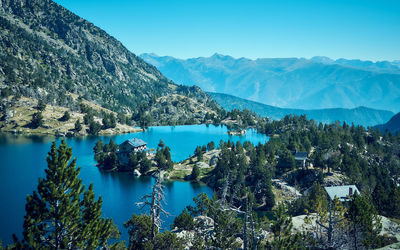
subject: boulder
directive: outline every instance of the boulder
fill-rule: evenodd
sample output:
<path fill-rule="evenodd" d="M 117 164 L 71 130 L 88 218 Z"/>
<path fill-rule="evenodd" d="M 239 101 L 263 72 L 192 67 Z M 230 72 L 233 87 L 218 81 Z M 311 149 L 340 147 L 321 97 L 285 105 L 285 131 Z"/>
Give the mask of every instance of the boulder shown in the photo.
<path fill-rule="evenodd" d="M 133 172 L 133 175 L 136 176 L 141 176 L 141 174 L 139 170 L 135 169 Z"/>
<path fill-rule="evenodd" d="M 210 166 L 216 165 L 218 161 L 218 156 L 214 155 L 213 155 L 210 160 L 209 162 Z"/>
<path fill-rule="evenodd" d="M 207 164 L 203 162 L 197 162 L 196 165 L 200 168 L 208 168 L 211 167 Z"/>
<path fill-rule="evenodd" d="M 194 221 L 197 226 L 198 224 L 197 230 L 201 233 L 203 234 L 208 233 L 214 230 L 214 220 L 211 218 L 207 216 L 198 216 L 194 218 Z"/>
<path fill-rule="evenodd" d="M 329 175 L 326 176 L 323 181 L 323 184 L 327 186 L 335 186 L 346 185 L 350 184 L 349 178 L 344 175 L 340 173 L 334 172 Z"/>

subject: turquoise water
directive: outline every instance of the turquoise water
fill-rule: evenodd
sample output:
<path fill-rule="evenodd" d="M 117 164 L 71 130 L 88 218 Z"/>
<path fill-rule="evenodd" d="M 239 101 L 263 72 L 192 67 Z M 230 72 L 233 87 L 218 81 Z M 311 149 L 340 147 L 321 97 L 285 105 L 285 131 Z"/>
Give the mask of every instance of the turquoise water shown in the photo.
<path fill-rule="evenodd" d="M 117 143 L 121 143 L 127 139 L 135 137 L 140 138 L 147 142 L 149 148 L 156 148 L 160 138 L 171 148 L 172 160 L 176 162 L 183 160 L 193 153 L 197 145 L 204 145 L 211 141 L 218 144 L 220 140 L 242 141 L 250 141 L 255 144 L 266 141 L 267 137 L 250 130 L 245 136 L 228 136 L 226 127 L 199 125 L 189 125 L 191 126 L 157 127 L 151 127 L 146 132 L 105 137 L 66 138 L 67 145 L 73 148 L 73 154 L 77 159 L 77 163 L 81 168 L 80 177 L 86 186 L 93 182 L 95 193 L 103 197 L 103 212 L 104 216 L 112 218 L 122 234 L 121 238 L 127 241 L 128 235 L 123 225 L 133 214 L 142 212 L 135 204 L 141 196 L 149 193 L 154 180 L 149 177 L 134 177 L 126 173 L 104 173 L 99 171 L 93 158 L 93 148 L 96 142 L 100 138 L 107 142 L 112 138 Z M 19 238 L 21 237 L 26 195 L 31 193 L 37 188 L 38 178 L 44 176 L 44 170 L 47 166 L 46 161 L 46 155 L 54 138 L 49 137 L 0 135 L 0 238 L 4 244 L 12 243 L 12 233 L 16 233 Z M 192 199 L 200 193 L 204 192 L 211 196 L 212 190 L 206 186 L 196 183 L 173 181 L 165 182 L 166 197 L 167 203 L 164 208 L 172 215 L 164 219 L 164 228 L 168 229 L 173 222 L 173 218 L 177 215 L 188 205 L 192 203 Z"/>

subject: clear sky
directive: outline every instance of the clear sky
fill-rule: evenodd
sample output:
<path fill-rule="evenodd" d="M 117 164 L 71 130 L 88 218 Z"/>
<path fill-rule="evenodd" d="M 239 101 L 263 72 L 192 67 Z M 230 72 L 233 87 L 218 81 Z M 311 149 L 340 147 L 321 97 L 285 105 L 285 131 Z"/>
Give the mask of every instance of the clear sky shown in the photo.
<path fill-rule="evenodd" d="M 135 54 L 150 52 L 160 55 L 168 55 L 180 58 L 186 58 L 212 55 L 216 52 L 237 57 L 258 58 L 327 56 L 335 59 L 339 58 L 371 60 L 400 60 L 400 0 L 273 0 L 246 0 L 241 1 L 233 0 L 130 0 L 54 0 L 58 3 L 80 16 L 92 22 L 116 38 Z"/>

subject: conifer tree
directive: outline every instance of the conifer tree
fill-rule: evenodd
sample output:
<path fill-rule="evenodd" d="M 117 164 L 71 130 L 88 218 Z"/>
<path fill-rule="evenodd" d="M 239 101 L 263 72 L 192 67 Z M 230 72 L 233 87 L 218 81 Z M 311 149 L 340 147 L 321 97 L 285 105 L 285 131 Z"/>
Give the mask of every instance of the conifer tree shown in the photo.
<path fill-rule="evenodd" d="M 365 247 L 370 248 L 376 239 L 376 237 L 381 230 L 382 226 L 376 210 L 373 205 L 369 198 L 364 195 L 360 195 L 356 193 L 352 197 L 350 201 L 347 215 L 349 222 L 349 228 L 352 248 L 357 249 L 362 249 Z"/>
<path fill-rule="evenodd" d="M 274 235 L 274 239 L 271 243 L 271 249 L 297 249 L 297 242 L 299 239 L 298 234 L 292 235 L 291 232 L 293 226 L 292 222 L 292 218 L 286 214 L 287 210 L 285 203 L 281 203 L 274 212 L 274 217 L 277 219 L 273 223 L 271 228 Z"/>
<path fill-rule="evenodd" d="M 80 132 L 82 129 L 82 125 L 80 119 L 76 120 L 76 121 L 74 125 L 74 129 L 76 132 Z"/>
<path fill-rule="evenodd" d="M 39 178 L 38 190 L 27 197 L 26 212 L 24 219 L 23 241 L 21 247 L 31 249 L 75 249 L 79 248 L 86 249 L 92 249 L 106 245 L 107 241 L 111 236 L 113 225 L 112 220 L 101 218 L 101 211 L 102 201 L 101 196 L 96 202 L 92 184 L 86 192 L 78 176 L 81 168 L 76 168 L 76 158 L 71 161 L 72 155 L 72 149 L 67 147 L 66 141 L 62 141 L 58 149 L 54 141 L 47 158 L 48 167 L 45 171 L 47 176 L 43 179 Z"/>
<path fill-rule="evenodd" d="M 194 180 L 198 180 L 197 179 L 200 174 L 200 170 L 198 166 L 196 165 L 195 165 L 192 170 L 190 177 L 190 179 Z"/>
<path fill-rule="evenodd" d="M 31 123 L 29 124 L 31 128 L 35 129 L 43 125 L 43 117 L 42 112 L 37 112 L 33 114 L 32 117 Z"/>
<path fill-rule="evenodd" d="M 37 105 L 36 109 L 40 111 L 44 111 L 46 108 L 46 104 L 43 99 L 39 99 Z"/>

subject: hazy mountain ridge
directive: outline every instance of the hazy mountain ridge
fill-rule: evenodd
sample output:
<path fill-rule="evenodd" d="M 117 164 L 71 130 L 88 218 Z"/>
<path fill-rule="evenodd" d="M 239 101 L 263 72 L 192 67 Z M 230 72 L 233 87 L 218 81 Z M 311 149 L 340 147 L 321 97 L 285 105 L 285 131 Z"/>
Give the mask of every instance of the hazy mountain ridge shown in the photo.
<path fill-rule="evenodd" d="M 91 23 L 79 17 L 51 0 L 0 0 L 0 21 L 1 25 L 0 36 L 0 88 L 1 96 L 19 95 L 44 99 L 47 103 L 66 106 L 73 109 L 77 106 L 67 93 L 76 94 L 87 100 L 112 110 L 130 114 L 136 112 L 138 105 L 149 103 L 163 96 L 190 93 L 193 100 L 205 105 L 209 110 L 219 106 L 201 90 L 192 91 L 187 87 L 179 87 L 162 75 L 157 69 L 129 51 L 117 40 Z M 163 113 L 162 110 L 151 111 Z"/>
<path fill-rule="evenodd" d="M 393 133 L 399 132 L 400 134 L 400 113 L 398 113 L 395 115 L 387 122 L 386 123 L 375 126 L 375 128 L 379 128 L 381 131 L 382 132 L 389 131 Z"/>
<path fill-rule="evenodd" d="M 141 54 L 143 59 L 157 67 L 164 75 L 178 83 L 189 85 L 197 85 L 207 91 L 228 94 L 274 106 L 305 109 L 338 108 L 351 108 L 362 106 L 399 112 L 400 102 L 400 68 L 398 62 L 371 62 L 367 61 L 339 59 L 335 61 L 322 57 L 315 57 L 311 59 L 297 58 L 269 58 L 252 60 L 244 58 L 235 58 L 218 54 L 208 57 L 191 58 L 184 60 L 167 56 L 162 57 L 152 54 Z"/>
<path fill-rule="evenodd" d="M 352 109 L 335 108 L 329 109 L 317 109 L 313 110 L 293 109 L 280 108 L 244 99 L 226 94 L 214 93 L 208 92 L 224 109 L 231 110 L 235 108 L 242 110 L 248 109 L 262 116 L 267 116 L 274 120 L 278 120 L 289 114 L 295 114 L 299 116 L 305 114 L 308 119 L 313 119 L 316 121 L 324 123 L 333 123 L 336 121 L 344 121 L 349 124 L 353 123 L 357 125 L 372 126 L 386 122 L 393 116 L 394 112 L 383 110 L 377 110 L 365 107 L 359 107 Z"/>

